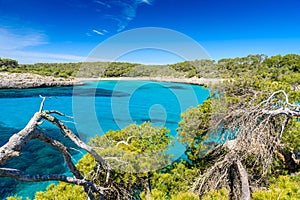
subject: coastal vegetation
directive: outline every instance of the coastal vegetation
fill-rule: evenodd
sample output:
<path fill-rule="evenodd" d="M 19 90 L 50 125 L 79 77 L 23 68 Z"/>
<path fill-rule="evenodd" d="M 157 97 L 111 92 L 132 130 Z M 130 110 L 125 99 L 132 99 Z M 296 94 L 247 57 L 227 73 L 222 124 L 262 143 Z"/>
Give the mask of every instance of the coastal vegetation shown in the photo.
<path fill-rule="evenodd" d="M 212 60 L 202 60 L 188 61 L 167 65 L 145 65 L 133 63 L 117 62 L 91 62 L 69 63 L 47 63 L 25 64 L 19 64 L 15 60 L 0 58 L 0 72 L 33 73 L 45 76 L 49 76 L 69 78 L 80 77 L 88 78 L 107 77 L 129 77 L 152 76 L 163 76 L 184 77 L 188 78 L 192 77 L 217 78 L 233 78 L 253 76 L 257 76 L 257 78 L 270 79 L 274 81 L 281 81 L 294 84 L 298 84 L 300 79 L 300 55 L 294 54 L 280 55 L 268 57 L 268 56 L 261 54 L 237 58 L 231 58 L 221 59 L 216 62 Z"/>
<path fill-rule="evenodd" d="M 57 185 L 50 185 L 47 190 L 36 194 L 36 199 L 70 199 L 99 198 L 103 196 L 107 199 L 145 199 L 152 200 L 161 199 L 180 200 L 214 199 L 300 199 L 300 161 L 299 157 L 300 147 L 299 135 L 300 131 L 300 107 L 299 103 L 300 95 L 300 55 L 289 54 L 269 57 L 262 55 L 251 55 L 241 58 L 232 58 L 222 59 L 217 62 L 206 60 L 188 61 L 166 66 L 167 76 L 186 77 L 224 78 L 223 83 L 210 86 L 211 94 L 209 98 L 201 104 L 182 113 L 178 129 L 178 140 L 186 146 L 185 157 L 169 164 L 167 150 L 174 141 L 166 128 L 153 127 L 150 123 L 129 125 L 121 130 L 108 132 L 103 136 L 97 136 L 90 141 L 89 146 L 97 152 L 84 155 L 76 166 L 82 177 L 91 184 L 80 186 L 76 183 L 68 184 L 63 180 Z M 76 69 L 80 71 L 81 66 L 88 67 L 92 71 L 82 70 L 86 77 L 102 76 L 104 77 L 143 76 L 158 74 L 161 67 L 154 67 L 152 71 L 144 65 L 125 63 L 82 63 L 20 65 L 15 62 L 5 59 L 1 59 L 0 71 L 20 73 L 28 72 L 46 75 L 58 71 L 57 76 L 76 77 Z M 113 168 L 108 168 L 106 164 L 100 163 L 98 155 Z M 166 166 L 154 171 L 152 166 Z M 18 199 L 18 197 L 10 197 L 9 200 Z M 109 179 L 107 175 L 109 170 Z"/>

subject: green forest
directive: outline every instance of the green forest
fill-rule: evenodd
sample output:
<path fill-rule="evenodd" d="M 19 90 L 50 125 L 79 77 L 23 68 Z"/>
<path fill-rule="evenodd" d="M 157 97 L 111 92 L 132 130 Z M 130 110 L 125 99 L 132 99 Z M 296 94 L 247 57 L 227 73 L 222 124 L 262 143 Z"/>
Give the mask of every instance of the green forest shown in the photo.
<path fill-rule="evenodd" d="M 188 78 L 192 77 L 219 78 L 234 78 L 252 76 L 257 76 L 266 79 L 270 79 L 276 81 L 282 81 L 290 83 L 297 83 L 300 78 L 300 55 L 290 54 L 283 56 L 279 55 L 269 57 L 260 53 L 259 55 L 250 55 L 246 57 L 221 59 L 216 62 L 212 60 L 203 60 L 187 61 L 179 63 L 167 65 L 144 65 L 135 63 L 113 62 L 92 62 L 70 63 L 47 63 L 25 64 L 18 64 L 18 62 L 14 60 L 5 58 L 0 59 L 0 72 L 21 73 L 32 73 L 46 76 L 65 77 L 63 78 L 76 77 L 92 78 L 103 77 L 128 77 L 151 76 L 163 76 L 184 77 Z"/>
<path fill-rule="evenodd" d="M 107 132 L 104 136 L 97 136 L 89 141 L 89 145 L 95 149 L 102 157 L 112 156 L 118 159 L 106 160 L 114 167 L 110 175 L 110 179 L 106 182 L 106 171 L 95 159 L 92 155 L 86 153 L 76 166 L 86 179 L 101 187 L 105 199 L 179 200 L 218 199 L 247 199 L 247 192 L 251 193 L 251 199 L 276 199 L 293 200 L 300 199 L 300 120 L 300 55 L 289 54 L 282 56 L 251 55 L 240 58 L 231 58 L 221 59 L 216 62 L 212 60 L 201 60 L 189 61 L 163 66 L 151 66 L 119 62 L 65 63 L 55 64 L 39 63 L 31 65 L 24 65 L 9 59 L 0 59 L 0 72 L 31 73 L 61 77 L 122 77 L 155 76 L 160 75 L 177 77 L 220 78 L 225 80 L 220 84 L 209 86 L 211 92 L 210 97 L 201 104 L 182 113 L 177 131 L 178 139 L 186 148 L 186 158 L 168 164 L 167 150 L 175 142 L 165 127 L 153 127 L 150 122 L 129 125 L 121 130 Z M 36 193 L 35 200 L 50 199 L 71 200 L 88 198 L 83 186 L 61 182 L 57 185 L 50 185 L 46 191 Z M 141 153 L 155 155 L 147 158 L 140 157 Z M 165 166 L 158 170 L 153 170 L 153 166 Z M 6 200 L 23 199 L 20 197 L 10 197 Z M 96 199 L 100 199 L 100 195 L 95 193 Z"/>

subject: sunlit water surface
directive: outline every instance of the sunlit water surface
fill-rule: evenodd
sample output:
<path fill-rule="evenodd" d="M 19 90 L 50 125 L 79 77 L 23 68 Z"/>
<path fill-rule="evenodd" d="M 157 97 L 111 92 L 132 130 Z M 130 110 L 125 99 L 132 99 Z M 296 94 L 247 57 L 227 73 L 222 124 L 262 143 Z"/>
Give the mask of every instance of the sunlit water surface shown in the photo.
<path fill-rule="evenodd" d="M 203 102 L 210 95 L 208 90 L 200 86 L 172 83 L 165 83 L 146 81 L 103 81 L 101 82 L 87 82 L 84 86 L 68 87 L 27 89 L 19 90 L 15 89 L 5 90 L 0 90 L 0 106 L 1 110 L 0 119 L 0 144 L 1 146 L 8 141 L 9 137 L 24 127 L 36 111 L 38 111 L 41 100 L 39 95 L 51 97 L 46 99 L 44 109 L 57 110 L 69 116 L 74 116 L 75 123 L 69 123 L 74 119 L 62 118 L 69 127 L 85 141 L 98 134 L 102 135 L 109 130 L 117 130 L 131 123 L 141 124 L 145 121 L 150 121 L 156 126 L 165 126 L 170 129 L 170 134 L 176 137 L 176 129 L 180 120 L 180 114 L 189 108 Z M 35 140 L 28 143 L 23 150 L 21 156 L 13 159 L 6 163 L 4 167 L 8 167 L 23 170 L 27 173 L 52 174 L 68 173 L 62 155 L 56 150 L 39 141 Z M 33 198 L 36 191 L 44 190 L 52 182 L 36 183 L 25 183 L 6 178 L 0 178 L 0 199 L 5 199 L 6 196 L 15 195 Z M 78 160 L 84 152 L 76 147 L 72 142 L 63 136 L 59 130 L 49 123 L 43 123 L 41 126 L 47 134 L 54 138 L 59 140 L 69 147 L 71 147 L 71 151 L 74 160 Z M 174 159 L 179 158 L 184 152 L 183 146 L 177 141 L 168 153 L 174 154 Z M 78 150 L 72 150 L 74 148 Z"/>

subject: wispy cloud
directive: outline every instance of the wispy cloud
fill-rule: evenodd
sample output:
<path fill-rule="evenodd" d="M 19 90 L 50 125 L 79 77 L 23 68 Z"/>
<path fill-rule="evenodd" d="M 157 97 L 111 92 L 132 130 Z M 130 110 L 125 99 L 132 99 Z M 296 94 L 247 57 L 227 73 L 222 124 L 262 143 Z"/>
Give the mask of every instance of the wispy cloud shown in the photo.
<path fill-rule="evenodd" d="M 0 49 L 5 50 L 21 49 L 26 47 L 44 45 L 42 44 L 47 44 L 46 35 L 32 30 L 16 29 L 4 28 L 0 28 Z"/>
<path fill-rule="evenodd" d="M 86 57 L 79 56 L 68 54 L 58 54 L 48 53 L 36 52 L 17 50 L 13 50 L 9 51 L 3 50 L 0 49 L 0 53 L 1 57 L 5 57 L 14 59 L 18 60 L 19 63 L 30 64 L 40 62 L 66 62 L 72 62 L 85 61 Z"/>
<path fill-rule="evenodd" d="M 153 5 L 151 4 L 155 1 L 153 0 L 118 0 L 106 1 L 94 0 L 95 7 L 95 11 L 99 13 L 100 17 L 105 21 L 110 20 L 110 24 L 106 24 L 107 28 L 108 26 L 110 31 L 115 31 L 119 32 L 126 28 L 129 22 L 135 18 L 138 7 L 142 4 Z M 112 23 L 116 23 L 115 24 L 117 28 L 114 30 L 112 30 Z M 104 25 L 102 22 L 101 26 L 105 28 Z M 104 31 L 100 32 L 103 33 Z"/>
<path fill-rule="evenodd" d="M 35 46 L 36 47 L 42 45 L 48 44 L 47 40 L 47 36 L 39 31 L 27 29 L 19 29 L 15 28 L 15 29 L 9 27 L 0 28 L 0 57 L 12 58 L 17 60 L 21 63 L 25 63 L 48 62 L 68 62 L 81 61 L 85 60 L 85 57 L 76 56 L 68 54 L 58 54 L 37 52 L 27 51 L 27 47 L 31 47 Z"/>
<path fill-rule="evenodd" d="M 95 29 L 94 28 L 93 32 L 99 35 L 104 35 L 104 33 L 99 31 Z"/>
<path fill-rule="evenodd" d="M 95 0 L 94 2 L 99 4 L 108 8 L 112 8 L 110 7 L 112 6 L 107 3 L 101 2 L 103 1 Z"/>

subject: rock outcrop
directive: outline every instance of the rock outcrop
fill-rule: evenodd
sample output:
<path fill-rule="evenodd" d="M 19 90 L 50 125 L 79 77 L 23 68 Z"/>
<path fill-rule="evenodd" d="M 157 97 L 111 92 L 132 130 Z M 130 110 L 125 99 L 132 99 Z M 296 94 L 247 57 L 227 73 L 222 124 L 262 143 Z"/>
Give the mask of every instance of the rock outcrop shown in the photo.
<path fill-rule="evenodd" d="M 83 83 L 77 80 L 71 79 L 62 78 L 58 78 L 50 76 L 41 76 L 36 74 L 24 73 L 12 73 L 0 72 L 0 89 L 19 88 L 30 88 L 49 87 L 66 86 L 83 85 Z"/>

